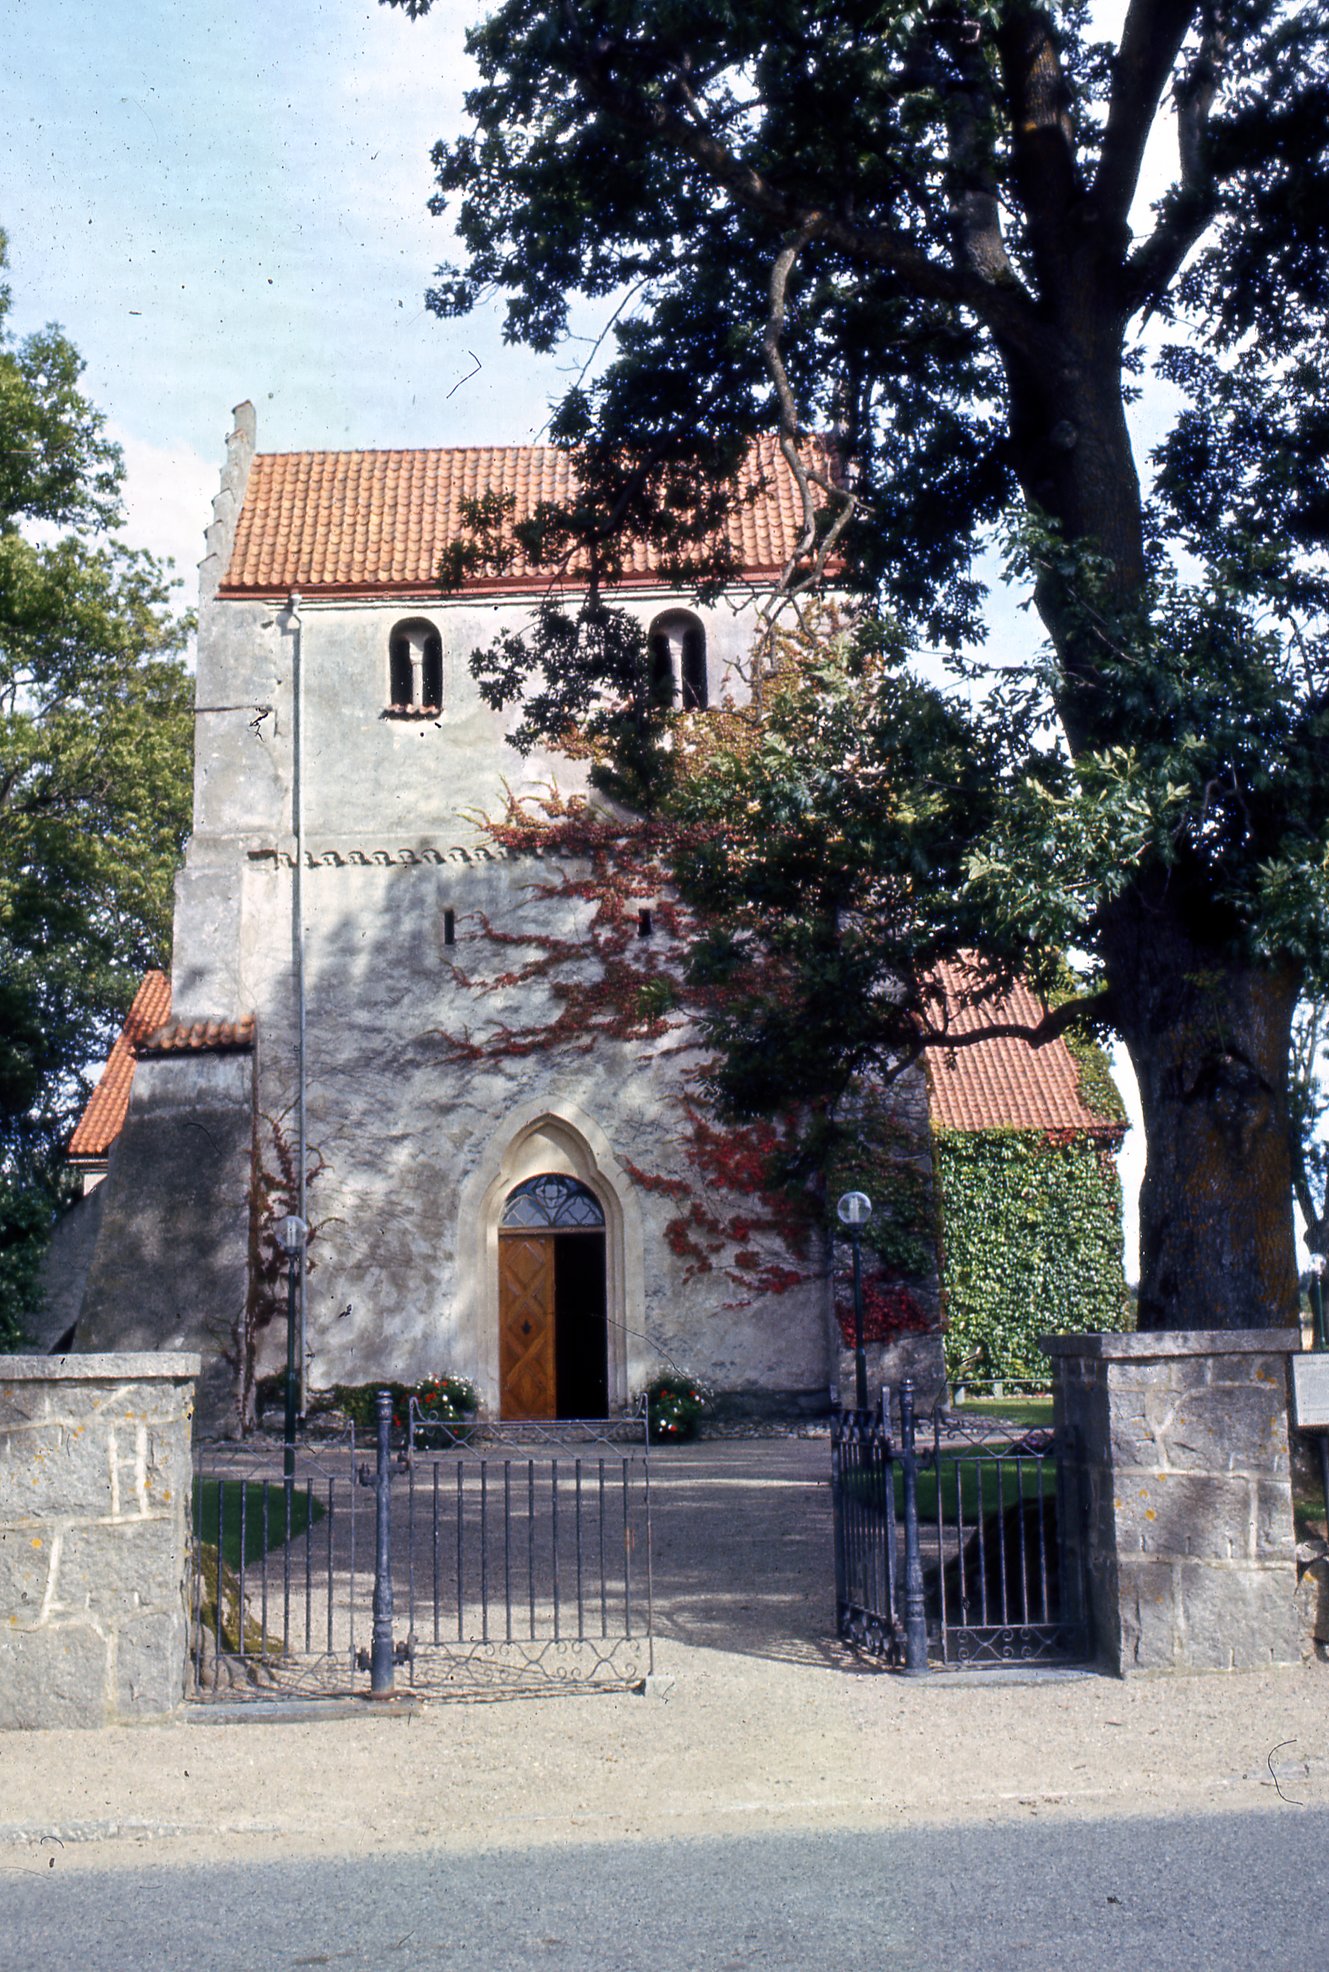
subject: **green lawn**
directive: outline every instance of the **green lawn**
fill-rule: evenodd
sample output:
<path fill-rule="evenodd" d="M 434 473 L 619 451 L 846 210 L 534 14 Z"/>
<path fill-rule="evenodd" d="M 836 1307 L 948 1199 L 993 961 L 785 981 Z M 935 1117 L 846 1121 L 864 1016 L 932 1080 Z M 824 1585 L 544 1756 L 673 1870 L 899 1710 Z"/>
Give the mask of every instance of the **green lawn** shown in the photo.
<path fill-rule="evenodd" d="M 1048 1394 L 1006 1398 L 968 1398 L 955 1408 L 956 1415 L 963 1416 L 996 1417 L 1024 1428 L 1039 1427 L 1051 1427 L 1053 1423 L 1053 1397 Z"/>
<path fill-rule="evenodd" d="M 936 1518 L 938 1481 L 940 1476 L 942 1517 L 951 1526 L 957 1519 L 957 1489 L 966 1526 L 972 1526 L 977 1519 L 1014 1505 L 1022 1498 L 1033 1501 L 1041 1491 L 1045 1499 L 1055 1500 L 1057 1480 L 1055 1458 L 1021 1459 L 1019 1473 L 1014 1458 L 1004 1459 L 999 1468 L 990 1450 L 972 1461 L 962 1453 L 941 1452 L 940 1473 L 930 1465 L 919 1470 L 917 1488 L 919 1517 L 924 1521 Z M 897 1468 L 895 1475 L 896 1514 L 903 1512 L 903 1473 Z"/>
<path fill-rule="evenodd" d="M 1293 1497 L 1295 1534 L 1298 1541 L 1314 1538 L 1324 1538 L 1326 1527 L 1325 1502 L 1321 1489 L 1317 1486 L 1312 1493 L 1294 1493 Z"/>
<path fill-rule="evenodd" d="M 1032 1501 L 1041 1493 L 1048 1502 L 1056 1498 L 1056 1460 L 1022 1458 L 1018 1474 L 1014 1458 L 1003 1459 L 999 1469 L 991 1452 L 982 1453 L 974 1464 L 965 1454 L 943 1451 L 940 1468 L 941 1504 L 944 1521 L 953 1527 L 957 1517 L 957 1490 L 966 1528 L 974 1525 L 977 1520 L 1016 1504 L 1021 1499 Z M 938 1473 L 930 1464 L 919 1468 L 916 1485 L 920 1521 L 936 1520 Z M 847 1474 L 846 1491 L 873 1502 L 880 1497 L 880 1478 L 867 1471 Z M 897 1518 L 903 1513 L 903 1473 L 898 1464 L 894 1468 L 894 1505 Z"/>
<path fill-rule="evenodd" d="M 221 1520 L 223 1562 L 233 1570 L 239 1570 L 241 1550 L 241 1481 L 204 1478 L 196 1482 L 194 1493 L 194 1531 L 204 1543 L 216 1547 Z M 268 1483 L 266 1502 L 261 1484 L 251 1481 L 245 1490 L 245 1570 L 256 1566 L 265 1552 L 281 1547 L 287 1538 L 285 1490 L 280 1481 Z M 291 1539 L 299 1538 L 310 1524 L 323 1518 L 325 1509 L 315 1496 L 312 1500 L 297 1484 L 291 1496 Z"/>

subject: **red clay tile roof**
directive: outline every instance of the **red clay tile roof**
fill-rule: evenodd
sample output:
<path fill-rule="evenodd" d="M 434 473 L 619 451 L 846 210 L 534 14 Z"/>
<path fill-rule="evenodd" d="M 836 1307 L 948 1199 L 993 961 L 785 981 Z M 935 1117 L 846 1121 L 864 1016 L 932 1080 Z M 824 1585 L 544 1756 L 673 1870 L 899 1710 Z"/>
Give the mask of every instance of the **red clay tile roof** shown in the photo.
<path fill-rule="evenodd" d="M 1044 1131 L 1073 1129 L 1117 1143 L 1125 1131 L 1124 1123 L 1091 1110 L 1081 1098 L 1076 1064 L 1064 1040 L 1059 1037 L 1036 1048 L 1019 1038 L 995 1037 L 991 1040 L 949 1050 L 942 1046 L 930 1048 L 926 1054 L 932 1122 L 937 1129 L 972 1131 L 1006 1128 Z M 946 995 L 948 1029 L 962 1035 L 1000 1023 L 1036 1026 L 1045 1013 L 1042 1004 L 1027 986 L 1019 982 L 1004 996 L 976 1007 L 962 1004 L 966 986 L 972 991 L 973 979 L 959 966 L 945 966 L 939 970 Z"/>
<path fill-rule="evenodd" d="M 234 1021 L 199 1020 L 187 1023 L 171 1020 L 171 981 L 167 973 L 152 971 L 146 974 L 96 1087 L 70 1139 L 67 1154 L 74 1163 L 102 1162 L 125 1124 L 136 1061 L 142 1057 L 206 1051 L 215 1052 L 243 1049 L 253 1046 L 255 1023 L 251 1014 Z"/>
<path fill-rule="evenodd" d="M 223 598 L 283 598 L 294 588 L 304 595 L 439 594 L 439 560 L 462 529 L 460 502 L 493 491 L 514 494 L 516 520 L 529 515 L 540 501 L 566 501 L 575 489 L 570 455 L 550 447 L 525 446 L 273 454 L 254 457 L 229 565 L 218 592 Z M 801 509 L 793 479 L 772 439 L 754 448 L 765 486 L 759 499 L 733 516 L 729 534 L 746 574 L 774 574 L 787 562 L 801 530 Z M 505 576 L 467 579 L 467 592 L 501 593 L 549 579 L 519 558 Z M 648 549 L 629 545 L 625 553 L 624 582 L 649 583 L 661 579 Z M 818 440 L 819 464 L 825 465 L 825 449 Z"/>
<path fill-rule="evenodd" d="M 138 1043 L 136 1051 L 139 1058 L 181 1053 L 237 1051 L 252 1047 L 255 1033 L 255 1017 L 251 1013 L 233 1021 L 202 1019 L 189 1022 L 169 1020 Z"/>
<path fill-rule="evenodd" d="M 69 1141 L 68 1156 L 75 1161 L 103 1159 L 122 1128 L 127 1112 L 134 1072 L 136 1047 L 169 1017 L 171 1004 L 171 982 L 168 974 L 158 971 L 147 972 L 135 997 L 123 1029 L 114 1044 L 102 1074 Z"/>

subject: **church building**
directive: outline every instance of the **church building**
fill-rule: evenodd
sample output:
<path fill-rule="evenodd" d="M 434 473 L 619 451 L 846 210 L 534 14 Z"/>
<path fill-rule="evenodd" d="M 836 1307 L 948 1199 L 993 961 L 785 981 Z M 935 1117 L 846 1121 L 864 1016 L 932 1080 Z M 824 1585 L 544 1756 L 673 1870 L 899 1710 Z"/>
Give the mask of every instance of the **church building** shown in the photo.
<path fill-rule="evenodd" d="M 473 1380 L 489 1413 L 512 1417 L 603 1416 L 624 1410 L 661 1369 L 700 1377 L 738 1414 L 816 1415 L 848 1372 L 825 1229 L 752 1187 L 757 1138 L 725 1133 L 700 1107 L 698 1047 L 674 1022 L 578 1020 L 604 967 L 604 914 L 577 861 L 520 848 L 497 826 L 510 800 L 574 796 L 585 784 L 577 763 L 507 746 L 517 714 L 488 708 L 469 669 L 471 651 L 529 620 L 546 580 L 519 562 L 445 596 L 437 573 L 469 499 L 511 494 L 517 517 L 570 492 L 567 455 L 536 447 L 256 455 L 254 410 L 238 408 L 200 574 L 193 835 L 177 882 L 172 977 L 151 976 L 69 1150 L 87 1173 L 76 1287 L 64 1293 L 76 1349 L 201 1349 L 203 1415 L 225 1429 L 252 1412 L 254 1387 L 286 1363 L 286 1267 L 273 1233 L 288 1212 L 310 1228 L 298 1279 L 300 1373 L 306 1398 L 335 1385 L 457 1374 Z M 760 498 L 732 522 L 742 579 L 707 608 L 683 601 L 641 551 L 629 555 L 616 601 L 638 615 L 679 706 L 697 711 L 742 697 L 760 597 L 770 593 L 800 531 L 796 489 L 772 447 Z M 611 964 L 649 999 L 672 934 L 671 904 L 638 881 L 617 894 Z M 936 1391 L 942 1378 L 937 1274 L 928 1262 L 889 1362 Z M 892 1092 L 894 1124 L 925 1184 L 931 1164 L 927 1080 L 915 1069 Z"/>

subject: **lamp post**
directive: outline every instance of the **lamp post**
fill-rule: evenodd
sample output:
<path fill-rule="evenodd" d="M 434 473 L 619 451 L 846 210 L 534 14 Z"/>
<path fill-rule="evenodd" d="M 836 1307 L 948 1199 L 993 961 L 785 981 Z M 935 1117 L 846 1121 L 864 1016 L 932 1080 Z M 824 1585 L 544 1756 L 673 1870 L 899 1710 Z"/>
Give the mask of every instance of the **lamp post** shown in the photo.
<path fill-rule="evenodd" d="M 860 1191 L 848 1191 L 837 1201 L 837 1215 L 846 1229 L 852 1245 L 855 1353 L 855 1404 L 860 1412 L 868 1408 L 867 1376 L 863 1326 L 861 1255 L 861 1231 L 871 1217 L 872 1205 L 867 1195 Z"/>
<path fill-rule="evenodd" d="M 287 1259 L 287 1358 L 284 1417 L 284 1478 L 288 1490 L 294 1478 L 297 1366 L 297 1283 L 301 1259 L 307 1242 L 308 1228 L 304 1219 L 293 1213 L 282 1218 L 276 1229 L 277 1242 Z"/>

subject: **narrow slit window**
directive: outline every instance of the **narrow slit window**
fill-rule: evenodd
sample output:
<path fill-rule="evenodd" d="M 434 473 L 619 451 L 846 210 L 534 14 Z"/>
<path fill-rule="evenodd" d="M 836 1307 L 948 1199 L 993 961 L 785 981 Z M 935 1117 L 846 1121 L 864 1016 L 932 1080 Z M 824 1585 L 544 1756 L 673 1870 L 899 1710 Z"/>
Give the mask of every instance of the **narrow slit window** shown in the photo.
<path fill-rule="evenodd" d="M 652 911 L 648 908 L 643 908 L 638 910 L 638 939 L 649 939 L 653 933 L 653 922 Z"/>
<path fill-rule="evenodd" d="M 443 915 L 443 941 L 446 946 L 451 946 L 455 944 L 455 912 L 451 909 L 445 909 Z"/>

